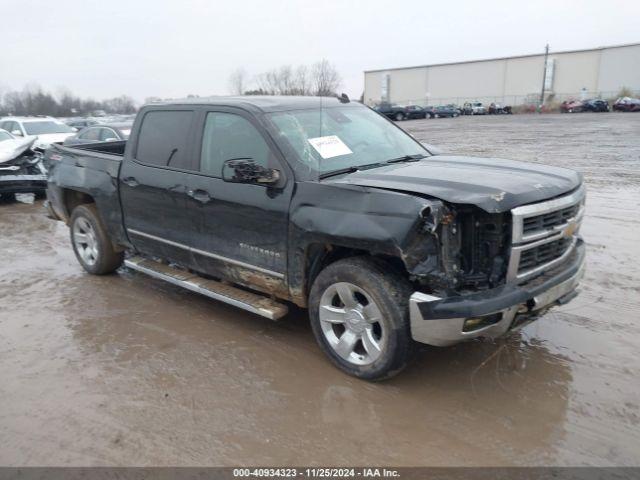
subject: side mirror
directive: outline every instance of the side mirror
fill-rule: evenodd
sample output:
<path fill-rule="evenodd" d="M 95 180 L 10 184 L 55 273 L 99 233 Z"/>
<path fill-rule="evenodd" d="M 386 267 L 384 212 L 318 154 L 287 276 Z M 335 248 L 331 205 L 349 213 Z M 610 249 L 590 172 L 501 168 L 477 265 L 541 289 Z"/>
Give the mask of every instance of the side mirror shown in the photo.
<path fill-rule="evenodd" d="M 231 159 L 224 162 L 222 172 L 222 177 L 224 181 L 234 183 L 262 184 L 263 185 L 275 185 L 280 179 L 280 174 L 279 170 L 267 168 L 257 164 L 250 158 L 240 158 L 236 159 Z"/>
<path fill-rule="evenodd" d="M 12 131 L 11 130 L 11 134 L 15 136 L 19 136 L 22 137 L 23 135 L 21 131 L 17 129 Z"/>

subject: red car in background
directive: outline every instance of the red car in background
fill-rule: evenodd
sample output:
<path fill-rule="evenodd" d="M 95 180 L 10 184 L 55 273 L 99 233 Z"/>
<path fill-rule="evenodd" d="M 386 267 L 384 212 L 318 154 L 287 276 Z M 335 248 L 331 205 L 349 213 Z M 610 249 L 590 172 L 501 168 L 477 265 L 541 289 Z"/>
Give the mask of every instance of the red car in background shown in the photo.
<path fill-rule="evenodd" d="M 613 105 L 613 110 L 616 111 L 629 112 L 633 112 L 640 111 L 640 99 L 633 98 L 629 97 L 621 97 L 616 100 Z"/>
<path fill-rule="evenodd" d="M 583 111 L 583 102 L 578 100 L 567 100 L 562 102 L 560 109 L 562 113 L 572 113 L 579 112 Z"/>

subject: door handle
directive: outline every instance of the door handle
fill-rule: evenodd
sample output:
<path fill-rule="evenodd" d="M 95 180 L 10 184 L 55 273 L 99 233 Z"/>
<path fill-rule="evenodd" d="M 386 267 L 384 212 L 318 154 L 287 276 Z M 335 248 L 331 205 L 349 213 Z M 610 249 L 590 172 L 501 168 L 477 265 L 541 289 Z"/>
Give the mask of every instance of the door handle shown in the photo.
<path fill-rule="evenodd" d="M 198 189 L 194 190 L 189 190 L 187 191 L 187 195 L 197 201 L 202 202 L 200 203 L 205 203 L 210 202 L 211 198 L 208 192 L 204 190 Z"/>
<path fill-rule="evenodd" d="M 139 184 L 135 178 L 133 177 L 126 177 L 122 179 L 122 182 L 131 187 L 135 187 L 139 185 Z"/>

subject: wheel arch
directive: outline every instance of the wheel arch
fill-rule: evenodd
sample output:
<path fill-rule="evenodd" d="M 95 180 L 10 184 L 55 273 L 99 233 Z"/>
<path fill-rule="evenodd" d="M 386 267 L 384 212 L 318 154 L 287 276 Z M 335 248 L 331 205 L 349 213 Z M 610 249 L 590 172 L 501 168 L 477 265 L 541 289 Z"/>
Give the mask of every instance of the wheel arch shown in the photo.
<path fill-rule="evenodd" d="M 320 272 L 331 264 L 346 258 L 359 257 L 366 257 L 385 265 L 388 268 L 402 275 L 410 276 L 403 262 L 400 258 L 382 254 L 376 254 L 364 249 L 333 243 L 312 243 L 307 246 L 305 254 L 305 262 L 303 292 L 304 306 L 306 306 L 307 298 L 314 281 Z"/>
<path fill-rule="evenodd" d="M 64 220 L 68 225 L 69 223 L 74 209 L 79 206 L 94 203 L 96 203 L 94 197 L 84 192 L 78 190 L 67 188 L 61 189 Z"/>

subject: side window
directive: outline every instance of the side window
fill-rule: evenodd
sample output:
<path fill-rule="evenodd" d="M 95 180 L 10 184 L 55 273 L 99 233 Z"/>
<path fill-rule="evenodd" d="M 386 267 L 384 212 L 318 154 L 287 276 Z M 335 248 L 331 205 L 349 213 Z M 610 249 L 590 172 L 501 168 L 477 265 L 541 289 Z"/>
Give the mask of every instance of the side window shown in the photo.
<path fill-rule="evenodd" d="M 96 128 L 89 128 L 80 135 L 79 138 L 84 140 L 88 140 L 95 141 L 99 140 L 99 134 L 100 129 Z"/>
<path fill-rule="evenodd" d="M 112 129 L 108 128 L 102 128 L 100 134 L 100 140 L 102 141 L 106 141 L 110 138 L 114 138 L 118 139 L 118 135 Z"/>
<path fill-rule="evenodd" d="M 217 177 L 221 176 L 223 163 L 228 160 L 239 158 L 250 158 L 257 164 L 267 167 L 270 163 L 270 148 L 258 130 L 244 117 L 235 114 L 218 112 L 209 112 L 206 118 L 202 143 L 200 171 Z"/>
<path fill-rule="evenodd" d="M 188 139 L 194 114 L 194 111 L 164 111 L 156 110 L 145 114 L 138 138 L 138 142 L 136 154 L 136 159 L 142 163 L 160 166 L 167 166 L 184 169 L 192 169 L 188 151 Z"/>

